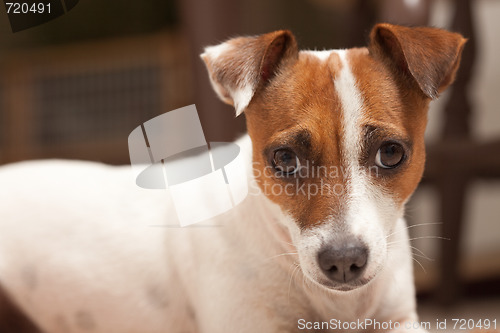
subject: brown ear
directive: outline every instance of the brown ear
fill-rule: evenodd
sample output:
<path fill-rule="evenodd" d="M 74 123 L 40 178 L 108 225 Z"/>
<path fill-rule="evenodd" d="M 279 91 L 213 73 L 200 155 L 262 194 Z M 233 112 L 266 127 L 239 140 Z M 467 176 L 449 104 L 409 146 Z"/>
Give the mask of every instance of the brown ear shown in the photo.
<path fill-rule="evenodd" d="M 228 104 L 234 105 L 237 115 L 241 114 L 251 101 L 256 91 L 267 84 L 277 72 L 281 66 L 288 62 L 297 59 L 298 51 L 295 39 L 291 32 L 283 30 L 254 37 L 244 37 L 232 39 L 216 46 L 207 47 L 201 57 L 205 62 L 213 88 L 221 99 Z"/>
<path fill-rule="evenodd" d="M 375 26 L 372 30 L 370 36 L 370 52 L 376 57 L 380 57 L 389 61 L 396 71 L 414 80 L 422 92 L 429 98 L 435 98 L 452 83 L 459 65 L 462 51 L 466 40 L 459 34 L 435 28 L 423 27 L 411 28 L 383 23 Z"/>

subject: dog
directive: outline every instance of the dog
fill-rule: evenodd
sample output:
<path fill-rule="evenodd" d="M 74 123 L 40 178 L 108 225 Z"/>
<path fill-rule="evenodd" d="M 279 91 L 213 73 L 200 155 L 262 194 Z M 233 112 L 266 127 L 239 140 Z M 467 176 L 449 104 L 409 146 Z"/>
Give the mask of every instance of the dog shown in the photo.
<path fill-rule="evenodd" d="M 3 292 L 43 333 L 91 332 L 107 333 L 122 332 L 312 332 L 329 331 L 352 332 L 424 332 L 426 327 L 418 327 L 410 245 L 403 208 L 422 177 L 425 159 L 424 141 L 428 104 L 453 82 L 466 40 L 461 35 L 435 28 L 378 24 L 371 30 L 369 47 L 343 50 L 299 51 L 293 33 L 284 30 L 253 37 L 234 38 L 216 46 L 207 47 L 201 57 L 206 65 L 213 88 L 221 100 L 234 106 L 237 115 L 245 112 L 248 134 L 236 141 L 247 166 L 249 195 L 241 204 L 204 225 L 181 228 L 155 228 L 173 219 L 173 204 L 166 191 L 143 190 L 135 185 L 128 167 L 113 167 L 91 162 L 63 161 L 34 161 L 2 166 L 0 173 L 0 285 Z M 208 203 L 212 200 L 210 189 L 202 189 Z"/>

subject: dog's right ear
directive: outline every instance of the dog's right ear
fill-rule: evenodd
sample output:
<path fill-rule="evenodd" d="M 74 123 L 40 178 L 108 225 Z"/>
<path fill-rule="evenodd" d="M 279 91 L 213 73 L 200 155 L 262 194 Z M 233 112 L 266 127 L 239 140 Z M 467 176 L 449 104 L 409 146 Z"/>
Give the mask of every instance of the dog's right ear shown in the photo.
<path fill-rule="evenodd" d="M 257 90 L 266 85 L 274 76 L 281 66 L 297 59 L 298 55 L 298 48 L 293 34 L 286 30 L 282 30 L 258 36 L 234 38 L 216 46 L 207 47 L 201 57 L 204 61 L 208 70 L 211 83 L 218 96 L 225 102 L 234 106 L 236 110 L 236 115 L 241 114 L 249 104 Z"/>
<path fill-rule="evenodd" d="M 462 52 L 466 40 L 459 34 L 435 28 L 425 27 L 418 27 L 412 28 L 383 23 L 375 26 L 370 35 L 370 52 L 376 57 L 388 60 L 396 72 L 414 81 L 425 95 L 430 98 L 435 98 L 453 82 L 460 62 Z"/>

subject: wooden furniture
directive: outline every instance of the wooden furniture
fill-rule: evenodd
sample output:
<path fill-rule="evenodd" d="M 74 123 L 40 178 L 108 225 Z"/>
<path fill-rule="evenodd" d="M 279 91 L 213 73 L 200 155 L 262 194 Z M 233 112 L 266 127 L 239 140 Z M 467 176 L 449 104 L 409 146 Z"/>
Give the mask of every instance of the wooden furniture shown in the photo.
<path fill-rule="evenodd" d="M 479 179 L 498 179 L 500 175 L 500 139 L 484 142 L 478 142 L 473 138 L 470 126 L 474 108 L 469 95 L 469 86 L 474 73 L 474 64 L 478 47 L 474 27 L 474 9 L 471 0 L 454 0 L 452 6 L 454 11 L 451 30 L 459 32 L 469 39 L 463 51 L 461 65 L 444 111 L 444 125 L 439 142 L 427 146 L 427 164 L 422 184 L 436 189 L 439 195 L 438 220 L 441 224 L 441 236 L 448 239 L 440 242 L 440 254 L 438 280 L 435 292 L 440 303 L 448 305 L 454 303 L 461 295 L 463 277 L 460 268 L 463 256 L 460 251 L 464 224 L 465 208 L 467 200 L 467 192 L 471 183 Z M 400 8 L 405 2 L 394 0 L 385 0 L 381 7 L 382 20 L 397 23 L 417 25 L 426 25 L 431 8 L 428 0 L 413 2 L 418 5 L 415 9 Z"/>
<path fill-rule="evenodd" d="M 190 54 L 190 61 L 193 67 L 192 76 L 194 98 L 207 141 L 230 141 L 246 131 L 245 116 L 242 115 L 235 119 L 235 113 L 234 108 L 219 101 L 210 84 L 206 68 L 199 56 L 203 51 L 203 47 L 216 44 L 225 40 L 230 36 L 235 36 L 242 33 L 239 23 L 239 17 L 241 13 L 240 2 L 231 0 L 207 0 L 203 1 L 189 0 L 178 1 L 184 34 L 189 44 Z"/>
<path fill-rule="evenodd" d="M 442 236 L 451 240 L 441 242 L 440 280 L 437 292 L 438 299 L 444 304 L 453 304 L 460 296 L 462 287 L 461 282 L 460 266 L 462 257 L 460 249 L 467 197 L 467 191 L 470 184 L 477 179 L 500 179 L 500 139 L 484 142 L 477 142 L 472 135 L 470 125 L 470 120 L 473 115 L 473 107 L 469 94 L 469 86 L 473 73 L 477 47 L 473 18 L 473 11 L 472 0 L 455 0 L 455 12 L 452 26 L 452 30 L 459 32 L 469 39 L 463 52 L 460 70 L 453 85 L 448 103 L 445 108 L 445 118 L 441 141 L 428 147 L 428 153 L 426 170 L 424 178 L 425 183 L 436 187 L 440 197 L 440 220 L 442 224 Z"/>

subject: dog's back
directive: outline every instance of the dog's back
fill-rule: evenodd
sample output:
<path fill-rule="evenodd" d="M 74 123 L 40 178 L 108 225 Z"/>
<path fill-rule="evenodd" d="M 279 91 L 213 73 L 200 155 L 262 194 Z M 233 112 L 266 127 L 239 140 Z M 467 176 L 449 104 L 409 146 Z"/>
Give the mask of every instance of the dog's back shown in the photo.
<path fill-rule="evenodd" d="M 144 326 L 143 320 L 147 320 L 148 332 L 164 332 L 165 326 L 182 327 L 177 320 L 186 315 L 187 307 L 181 307 L 184 302 L 183 287 L 179 284 L 167 293 L 166 281 L 175 285 L 173 266 L 166 231 L 156 226 L 168 224 L 169 215 L 173 220 L 171 203 L 165 191 L 144 190 L 136 186 L 129 167 L 113 167 L 95 163 L 55 161 L 28 162 L 2 167 L 0 173 L 0 264 L 0 283 L 15 303 L 42 328 L 50 332 L 69 332 L 73 326 L 83 330 L 95 330 L 103 332 L 117 332 L 140 331 Z M 167 311 L 170 303 L 179 305 Z M 175 239 L 184 236 L 177 232 Z"/>

